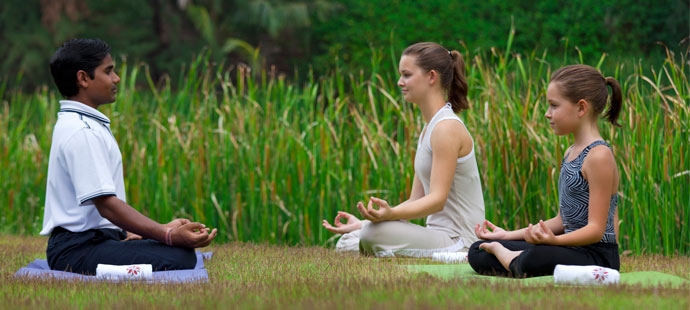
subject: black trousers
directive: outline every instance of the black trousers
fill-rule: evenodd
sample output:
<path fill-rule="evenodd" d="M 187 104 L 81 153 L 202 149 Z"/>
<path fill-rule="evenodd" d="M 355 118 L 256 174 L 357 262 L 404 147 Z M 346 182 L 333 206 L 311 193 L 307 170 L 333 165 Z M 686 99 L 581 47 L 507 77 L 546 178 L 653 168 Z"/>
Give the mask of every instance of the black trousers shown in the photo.
<path fill-rule="evenodd" d="M 570 265 L 595 265 L 620 270 L 620 261 L 617 243 L 598 243 L 584 246 L 572 247 L 530 244 L 524 241 L 496 240 L 498 241 L 477 241 L 469 248 L 468 255 L 469 264 L 478 273 L 488 275 L 496 275 L 511 276 L 521 278 L 548 275 L 552 275 L 557 264 Z M 524 251 L 514 259 L 509 263 L 510 270 L 506 270 L 495 256 L 479 248 L 479 245 L 486 242 L 500 242 L 506 249 L 514 251 Z"/>
<path fill-rule="evenodd" d="M 46 252 L 48 263 L 51 269 L 92 275 L 96 273 L 97 264 L 125 265 L 136 264 L 151 264 L 153 271 L 188 269 L 193 269 L 196 264 L 196 254 L 194 249 L 189 249 L 169 246 L 163 243 L 150 239 L 122 241 L 126 236 L 125 231 L 114 229 L 94 229 L 75 233 L 57 226 L 50 235 Z"/>

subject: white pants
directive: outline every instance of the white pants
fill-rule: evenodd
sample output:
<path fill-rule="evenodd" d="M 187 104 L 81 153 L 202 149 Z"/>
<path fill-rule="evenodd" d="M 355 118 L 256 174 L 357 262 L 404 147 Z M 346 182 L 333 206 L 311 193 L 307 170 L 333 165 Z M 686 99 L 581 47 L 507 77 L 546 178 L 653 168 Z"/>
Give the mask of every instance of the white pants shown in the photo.
<path fill-rule="evenodd" d="M 448 233 L 421 226 L 405 221 L 388 221 L 377 223 L 364 221 L 361 229 L 343 235 L 336 244 L 336 251 L 358 251 L 362 254 L 383 257 L 403 256 L 408 257 L 430 257 L 436 252 L 447 252 L 468 251 L 461 238 L 452 238 Z"/>

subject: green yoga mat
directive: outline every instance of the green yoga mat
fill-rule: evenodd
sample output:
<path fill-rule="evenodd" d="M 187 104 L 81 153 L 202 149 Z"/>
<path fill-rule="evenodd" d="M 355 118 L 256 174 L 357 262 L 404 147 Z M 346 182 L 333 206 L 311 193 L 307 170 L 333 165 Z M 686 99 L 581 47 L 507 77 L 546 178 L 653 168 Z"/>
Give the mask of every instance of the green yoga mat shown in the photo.
<path fill-rule="evenodd" d="M 555 283 L 553 276 L 545 276 L 522 279 L 509 278 L 505 277 L 486 276 L 480 275 L 473 271 L 469 264 L 465 263 L 457 264 L 412 265 L 406 265 L 409 271 L 426 273 L 432 276 L 444 279 L 462 278 L 483 280 L 495 282 L 518 282 L 531 285 L 542 285 Z M 654 286 L 660 286 L 676 288 L 681 287 L 690 287 L 690 280 L 677 276 L 654 271 L 638 271 L 636 272 L 627 272 L 621 273 L 619 283 L 625 285 L 638 285 L 647 287 Z"/>

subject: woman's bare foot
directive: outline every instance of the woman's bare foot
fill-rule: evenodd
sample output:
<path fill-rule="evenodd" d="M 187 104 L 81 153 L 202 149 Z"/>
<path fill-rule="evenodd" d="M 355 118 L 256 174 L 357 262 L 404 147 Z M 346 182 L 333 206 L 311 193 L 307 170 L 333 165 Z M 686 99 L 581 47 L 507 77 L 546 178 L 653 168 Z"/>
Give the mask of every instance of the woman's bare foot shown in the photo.
<path fill-rule="evenodd" d="M 510 271 L 509 265 L 515 257 L 519 256 L 523 251 L 511 251 L 506 248 L 501 244 L 497 242 L 489 242 L 487 243 L 483 243 L 479 245 L 479 248 L 495 256 L 506 270 Z"/>

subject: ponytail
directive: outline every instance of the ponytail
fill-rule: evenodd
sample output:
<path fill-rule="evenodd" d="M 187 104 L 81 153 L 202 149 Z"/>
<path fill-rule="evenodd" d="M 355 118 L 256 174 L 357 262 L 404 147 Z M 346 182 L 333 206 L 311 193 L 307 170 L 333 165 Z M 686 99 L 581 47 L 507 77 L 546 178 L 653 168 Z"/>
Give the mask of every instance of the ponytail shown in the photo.
<path fill-rule="evenodd" d="M 451 104 L 453 111 L 457 113 L 461 111 L 469 108 L 469 105 L 467 97 L 468 91 L 468 87 L 465 75 L 465 64 L 461 55 L 458 51 L 454 50 L 449 52 L 451 59 L 451 63 L 453 71 L 452 78 L 448 90 L 448 100 Z"/>
<path fill-rule="evenodd" d="M 606 77 L 605 80 L 606 85 L 610 86 L 612 91 L 609 106 L 605 114 L 606 119 L 614 126 L 621 127 L 621 126 L 617 121 L 621 110 L 622 104 L 622 92 L 619 83 L 612 77 Z"/>

